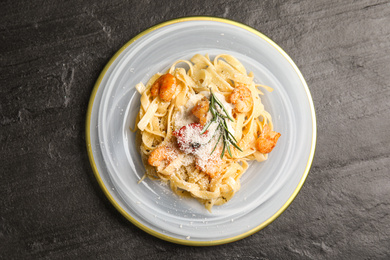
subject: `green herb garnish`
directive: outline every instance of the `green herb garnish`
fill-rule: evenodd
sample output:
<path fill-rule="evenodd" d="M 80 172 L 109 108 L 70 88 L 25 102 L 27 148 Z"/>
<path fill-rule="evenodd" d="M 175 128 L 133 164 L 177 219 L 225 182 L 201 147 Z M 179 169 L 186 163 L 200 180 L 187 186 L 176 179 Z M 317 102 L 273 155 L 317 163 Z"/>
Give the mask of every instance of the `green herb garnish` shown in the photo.
<path fill-rule="evenodd" d="M 234 120 L 229 114 L 223 105 L 214 94 L 210 88 L 210 103 L 209 110 L 213 117 L 209 122 L 205 125 L 200 134 L 203 134 L 209 127 L 213 122 L 218 122 L 218 127 L 216 132 L 219 128 L 221 133 L 214 148 L 211 153 L 212 154 L 215 150 L 222 137 L 223 145 L 223 149 L 221 155 L 222 160 L 226 149 L 228 152 L 231 158 L 232 156 L 230 145 L 231 144 L 236 148 L 242 152 L 242 149 L 237 145 L 237 141 L 232 133 L 228 129 L 227 123 L 225 120 L 227 119 L 233 122 Z M 221 109 L 221 112 L 217 109 L 218 105 Z"/>

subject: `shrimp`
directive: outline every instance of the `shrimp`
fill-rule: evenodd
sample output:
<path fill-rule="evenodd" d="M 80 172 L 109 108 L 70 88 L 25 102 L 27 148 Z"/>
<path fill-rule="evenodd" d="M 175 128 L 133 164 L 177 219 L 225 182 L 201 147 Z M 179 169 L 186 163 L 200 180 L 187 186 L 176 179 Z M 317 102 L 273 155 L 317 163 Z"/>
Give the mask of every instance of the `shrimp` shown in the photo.
<path fill-rule="evenodd" d="M 166 102 L 170 102 L 172 98 L 176 91 L 176 78 L 172 75 L 168 73 L 159 77 L 153 84 L 151 88 L 151 93 L 152 97 L 156 97 L 159 96 L 162 101 Z"/>
<path fill-rule="evenodd" d="M 233 91 L 230 97 L 230 103 L 235 104 L 235 112 L 240 113 L 244 113 L 248 112 L 252 109 L 253 105 L 253 100 L 251 92 L 248 88 L 243 85 L 238 85 Z"/>
<path fill-rule="evenodd" d="M 271 152 L 276 145 L 278 139 L 281 135 L 281 134 L 274 131 L 271 131 L 268 125 L 265 125 L 262 132 L 257 140 L 255 144 L 257 149 L 260 153 L 266 154 Z"/>
<path fill-rule="evenodd" d="M 167 146 L 160 146 L 153 150 L 149 156 L 148 161 L 149 164 L 153 166 L 160 166 L 163 161 L 167 161 L 169 162 L 173 160 L 176 156 L 176 153 L 173 148 L 171 148 Z"/>
<path fill-rule="evenodd" d="M 197 103 L 191 111 L 193 115 L 197 117 L 199 120 L 199 122 L 203 127 L 206 123 L 207 119 L 207 115 L 209 108 L 209 100 L 205 97 L 202 98 L 202 99 L 197 102 Z"/>
<path fill-rule="evenodd" d="M 200 157 L 196 157 L 195 163 L 195 167 L 199 170 L 206 174 L 211 178 L 213 178 L 218 177 L 223 169 L 222 164 L 223 166 L 223 161 L 220 156 L 222 149 L 221 147 L 218 147 L 214 152 L 213 154 L 209 156 L 204 158 Z"/>
<path fill-rule="evenodd" d="M 200 170 L 210 176 L 210 178 L 214 178 L 218 176 L 222 169 L 220 167 L 223 161 L 222 160 L 220 157 L 221 156 L 213 156 L 213 157 L 208 159 L 205 161 L 198 158 L 197 157 L 196 163 L 196 167 L 199 171 Z"/>

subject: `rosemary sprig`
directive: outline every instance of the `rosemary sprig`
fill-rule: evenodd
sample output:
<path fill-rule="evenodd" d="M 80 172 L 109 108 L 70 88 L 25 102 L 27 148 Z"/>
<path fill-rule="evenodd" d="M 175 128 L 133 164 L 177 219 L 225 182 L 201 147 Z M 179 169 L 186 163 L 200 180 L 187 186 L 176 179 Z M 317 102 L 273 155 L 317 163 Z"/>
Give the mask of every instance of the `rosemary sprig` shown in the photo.
<path fill-rule="evenodd" d="M 202 135 L 209 127 L 213 122 L 218 122 L 218 127 L 216 131 L 220 128 L 221 133 L 211 153 L 212 154 L 215 150 L 222 137 L 223 143 L 223 147 L 221 155 L 222 160 L 226 149 L 231 157 L 232 157 L 230 146 L 231 143 L 234 147 L 242 152 L 242 149 L 237 145 L 237 141 L 234 136 L 229 130 L 225 119 L 229 119 L 231 121 L 235 121 L 229 114 L 223 105 L 214 94 L 210 88 L 210 103 L 209 110 L 213 117 L 204 127 L 201 132 Z M 222 112 L 216 108 L 219 106 L 221 108 Z"/>
<path fill-rule="evenodd" d="M 212 154 L 215 150 L 222 136 L 223 135 L 219 135 L 218 139 L 211 153 Z"/>
<path fill-rule="evenodd" d="M 222 117 L 227 117 L 230 121 L 234 122 L 234 120 L 229 114 L 226 110 L 223 105 L 217 98 L 213 93 L 211 88 L 210 90 L 210 98 L 214 100 L 215 100 L 215 101 L 222 109 L 224 111 L 225 115 L 223 115 L 221 114 Z M 214 107 L 215 109 L 215 104 Z"/>

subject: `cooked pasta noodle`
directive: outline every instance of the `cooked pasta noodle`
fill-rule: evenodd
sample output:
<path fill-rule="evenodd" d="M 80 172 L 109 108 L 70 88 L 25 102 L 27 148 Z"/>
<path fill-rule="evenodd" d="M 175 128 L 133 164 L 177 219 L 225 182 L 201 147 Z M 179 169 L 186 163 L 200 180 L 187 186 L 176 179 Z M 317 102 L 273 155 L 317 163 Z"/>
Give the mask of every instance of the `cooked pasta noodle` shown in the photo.
<path fill-rule="evenodd" d="M 263 93 L 259 88 L 272 91 L 270 87 L 253 83 L 254 73 L 247 73 L 245 68 L 235 57 L 225 54 L 217 55 L 213 61 L 206 55 L 195 54 L 190 61 L 182 60 L 175 61 L 165 74 L 158 73 L 150 78 L 146 85 L 140 83 L 136 85 L 136 89 L 141 95 L 141 104 L 136 124 L 137 136 L 140 142 L 140 151 L 146 171 L 145 176 L 168 183 L 175 193 L 182 196 L 194 197 L 210 211 L 213 206 L 227 203 L 240 188 L 240 177 L 248 169 L 248 161 L 255 160 L 259 162 L 266 160 L 269 152 L 275 145 L 280 134 L 273 131 L 272 119 L 270 114 L 265 110 L 260 97 Z M 187 71 L 181 65 L 189 66 Z M 264 147 L 268 148 L 267 152 L 262 151 Z"/>

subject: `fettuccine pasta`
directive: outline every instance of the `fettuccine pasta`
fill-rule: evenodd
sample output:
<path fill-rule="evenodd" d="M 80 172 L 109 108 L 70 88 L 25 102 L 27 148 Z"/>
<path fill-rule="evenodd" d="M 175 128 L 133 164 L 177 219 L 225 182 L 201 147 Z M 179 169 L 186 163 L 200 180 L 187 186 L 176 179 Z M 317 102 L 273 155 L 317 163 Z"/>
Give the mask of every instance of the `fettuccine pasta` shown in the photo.
<path fill-rule="evenodd" d="M 248 161 L 255 160 L 259 162 L 266 160 L 269 153 L 276 144 L 280 134 L 272 131 L 273 127 L 271 115 L 265 110 L 260 97 L 263 93 L 260 89 L 272 91 L 270 87 L 254 83 L 254 73 L 247 73 L 246 69 L 235 57 L 225 54 L 218 55 L 212 60 L 206 55 L 195 54 L 190 61 L 184 60 L 179 60 L 174 63 L 165 74 L 160 73 L 153 75 L 146 84 L 140 83 L 136 85 L 136 89 L 141 95 L 141 104 L 136 123 L 137 136 L 140 143 L 140 151 L 146 172 L 141 181 L 146 177 L 155 180 L 160 180 L 169 184 L 173 192 L 181 196 L 196 198 L 200 202 L 210 211 L 214 205 L 221 205 L 229 201 L 240 188 L 240 177 L 248 169 Z"/>

